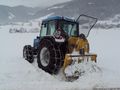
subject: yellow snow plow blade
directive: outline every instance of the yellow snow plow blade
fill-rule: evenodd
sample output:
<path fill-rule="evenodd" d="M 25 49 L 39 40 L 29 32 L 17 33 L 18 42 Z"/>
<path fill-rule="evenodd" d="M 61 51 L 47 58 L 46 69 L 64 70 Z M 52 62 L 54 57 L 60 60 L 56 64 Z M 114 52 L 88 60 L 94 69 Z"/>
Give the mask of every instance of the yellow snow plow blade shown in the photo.
<path fill-rule="evenodd" d="M 72 64 L 72 62 L 78 62 L 79 63 L 86 60 L 88 61 L 89 60 L 96 62 L 97 55 L 95 54 L 90 54 L 80 55 L 66 54 L 65 57 L 64 61 L 63 70 L 64 71 L 67 66 Z"/>
<path fill-rule="evenodd" d="M 82 34 L 78 37 L 70 37 L 68 40 L 68 50 L 66 54 L 65 55 L 63 67 L 63 74 L 64 74 L 66 78 L 70 78 L 70 80 L 75 78 L 76 80 L 82 72 L 79 70 L 84 69 L 79 65 L 82 65 L 82 63 L 89 63 L 89 61 L 97 62 L 95 61 L 97 61 L 96 57 L 97 59 L 97 55 L 95 54 L 91 54 L 89 51 L 90 49 L 88 40 L 87 40 L 83 34 Z"/>

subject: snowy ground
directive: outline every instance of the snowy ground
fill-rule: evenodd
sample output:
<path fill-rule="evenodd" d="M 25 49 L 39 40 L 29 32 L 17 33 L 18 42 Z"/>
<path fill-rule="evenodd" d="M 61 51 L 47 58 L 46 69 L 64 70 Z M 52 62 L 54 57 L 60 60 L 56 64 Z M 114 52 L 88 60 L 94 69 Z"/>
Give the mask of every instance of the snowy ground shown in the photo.
<path fill-rule="evenodd" d="M 104 30 L 100 30 L 102 29 L 96 30 L 92 30 L 90 34 L 89 39 L 88 37 L 91 47 L 91 51 L 97 53 L 98 55 L 98 61 L 97 63 L 101 70 L 100 72 L 87 74 L 83 76 L 82 76 L 77 80 L 73 82 L 66 82 L 62 80 L 59 80 L 56 76 L 52 76 L 46 73 L 40 69 L 30 64 L 22 58 L 22 50 L 24 45 L 29 44 L 33 45 L 33 40 L 38 34 L 33 33 L 28 33 L 24 34 L 16 33 L 10 34 L 9 31 L 10 26 L 1 26 L 0 31 L 0 90 L 49 90 L 81 90 L 85 89 L 89 90 L 95 88 L 120 88 L 120 62 L 120 58 L 119 56 L 120 52 L 119 48 L 120 44 L 119 37 L 120 39 L 120 29 L 108 30 L 110 31 Z"/>

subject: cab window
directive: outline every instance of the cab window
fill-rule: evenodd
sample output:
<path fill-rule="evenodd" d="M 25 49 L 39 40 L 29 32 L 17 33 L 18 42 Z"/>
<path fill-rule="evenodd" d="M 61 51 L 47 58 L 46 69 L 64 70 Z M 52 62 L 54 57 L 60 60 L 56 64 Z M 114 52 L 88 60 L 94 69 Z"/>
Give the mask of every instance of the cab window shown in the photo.
<path fill-rule="evenodd" d="M 54 21 L 49 21 L 48 26 L 48 35 L 53 35 L 54 31 L 55 33 L 56 27 L 56 22 Z"/>
<path fill-rule="evenodd" d="M 65 21 L 61 21 L 60 24 L 62 30 L 64 30 L 64 32 L 70 36 L 77 36 L 77 23 Z"/>
<path fill-rule="evenodd" d="M 41 27 L 40 36 L 46 36 L 47 32 L 47 23 L 43 23 Z"/>
<path fill-rule="evenodd" d="M 73 25 L 71 29 L 71 34 L 70 32 L 71 36 L 77 36 L 77 25 L 75 25 L 77 24 Z"/>

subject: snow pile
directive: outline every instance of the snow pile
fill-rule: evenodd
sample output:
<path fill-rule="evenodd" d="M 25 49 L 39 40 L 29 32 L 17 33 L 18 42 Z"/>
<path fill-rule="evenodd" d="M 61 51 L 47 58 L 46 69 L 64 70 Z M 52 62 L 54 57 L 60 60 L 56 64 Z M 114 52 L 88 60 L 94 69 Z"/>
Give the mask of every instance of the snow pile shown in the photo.
<path fill-rule="evenodd" d="M 65 70 L 65 71 L 66 76 L 79 76 L 77 77 L 87 74 L 96 72 L 95 73 L 101 72 L 101 70 L 94 61 L 91 61 L 91 58 L 87 57 L 84 57 L 84 60 L 80 61 L 79 58 L 81 57 L 72 57 L 72 61 L 71 65 L 67 66 Z M 75 48 L 71 54 L 72 55 L 80 55 L 78 51 L 75 51 Z"/>
<path fill-rule="evenodd" d="M 101 69 L 96 65 L 97 64 L 91 61 L 82 61 L 81 63 L 75 62 L 74 61 L 73 59 L 74 64 L 73 62 L 72 64 L 68 66 L 65 70 L 66 76 L 74 76 L 72 75 L 78 76 L 82 76 L 86 74 L 95 73 L 97 73 L 101 71 Z M 75 61 L 76 61 L 76 60 L 75 59 Z"/>

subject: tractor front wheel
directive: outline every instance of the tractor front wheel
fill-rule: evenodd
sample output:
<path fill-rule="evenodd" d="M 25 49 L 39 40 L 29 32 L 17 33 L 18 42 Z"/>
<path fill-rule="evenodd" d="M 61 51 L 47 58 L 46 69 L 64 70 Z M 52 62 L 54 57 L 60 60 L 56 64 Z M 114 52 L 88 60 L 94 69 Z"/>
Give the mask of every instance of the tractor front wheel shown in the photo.
<path fill-rule="evenodd" d="M 31 45 L 25 45 L 23 49 L 23 58 L 26 58 L 24 59 L 31 63 L 34 61 L 33 55 L 33 51 Z"/>

